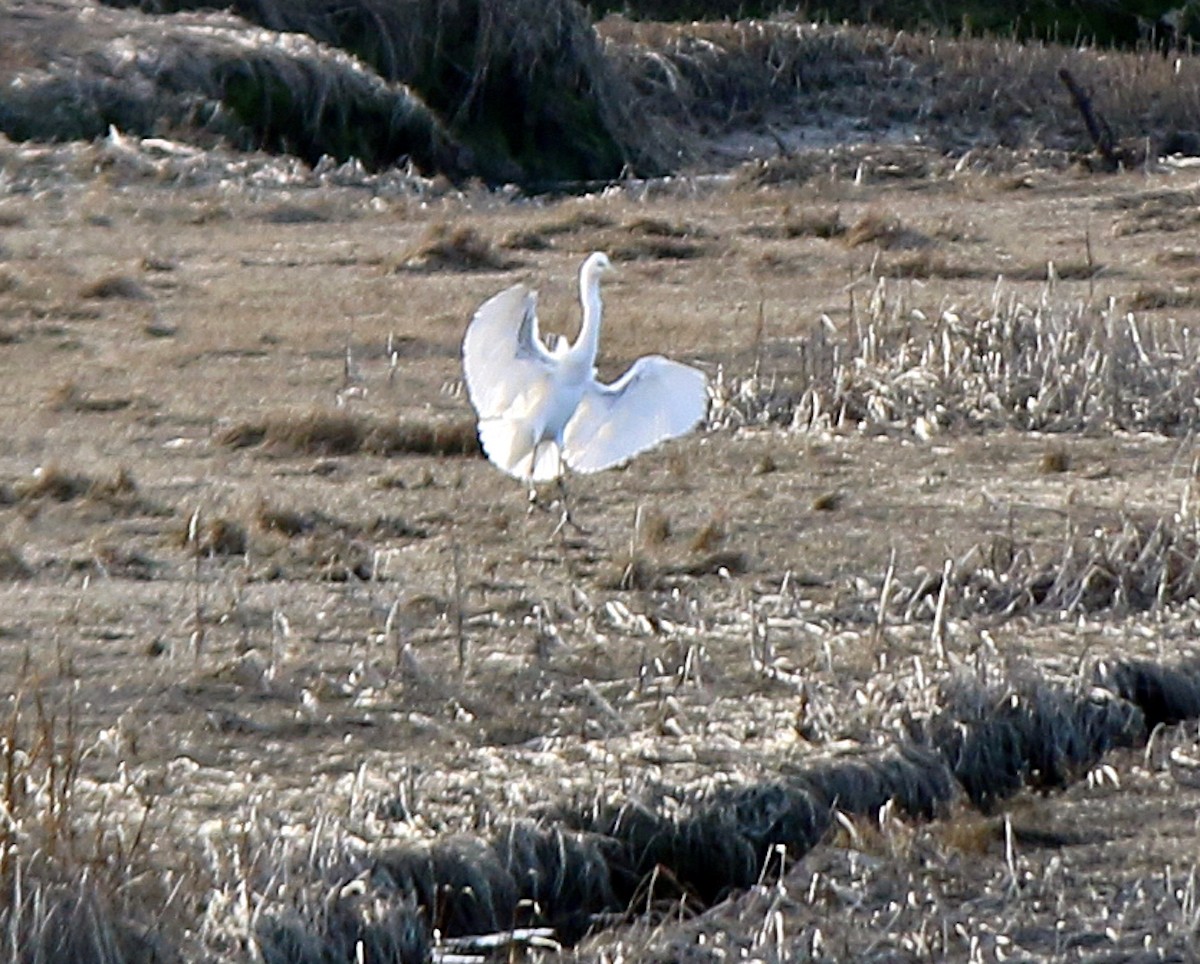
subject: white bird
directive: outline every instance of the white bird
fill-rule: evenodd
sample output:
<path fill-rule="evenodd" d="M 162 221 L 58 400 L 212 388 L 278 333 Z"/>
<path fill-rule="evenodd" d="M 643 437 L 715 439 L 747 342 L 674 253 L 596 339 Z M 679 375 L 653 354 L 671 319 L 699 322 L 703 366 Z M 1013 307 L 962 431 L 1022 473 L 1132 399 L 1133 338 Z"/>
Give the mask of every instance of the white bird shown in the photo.
<path fill-rule="evenodd" d="M 469 324 L 462 347 L 467 390 L 479 418 L 480 441 L 489 459 L 502 470 L 529 483 L 560 478 L 565 468 L 587 474 L 614 466 L 663 441 L 689 432 L 705 417 L 708 401 L 706 377 L 700 370 L 656 355 L 642 357 L 612 385 L 597 382 L 595 365 L 601 325 L 600 276 L 612 267 L 607 256 L 597 251 L 584 260 L 580 273 L 582 324 L 574 345 L 558 338 L 550 349 L 539 338 L 535 291 L 520 283 L 492 297 L 478 309 Z"/>

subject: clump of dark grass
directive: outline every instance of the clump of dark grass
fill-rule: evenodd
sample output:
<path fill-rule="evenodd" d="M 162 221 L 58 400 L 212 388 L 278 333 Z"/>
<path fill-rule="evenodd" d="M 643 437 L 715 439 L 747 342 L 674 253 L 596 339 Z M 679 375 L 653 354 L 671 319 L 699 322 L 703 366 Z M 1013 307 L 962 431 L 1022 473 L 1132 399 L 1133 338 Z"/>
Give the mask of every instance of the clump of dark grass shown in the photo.
<path fill-rule="evenodd" d="M 407 270 L 428 271 L 457 271 L 461 272 L 482 271 L 500 271 L 519 266 L 519 263 L 500 254 L 492 242 L 469 225 L 452 225 L 445 223 L 436 223 L 430 227 L 420 242 L 408 253 L 402 257 L 400 267 Z"/>
<path fill-rule="evenodd" d="M 28 503 L 46 500 L 65 502 L 81 500 L 118 507 L 133 507 L 139 503 L 138 486 L 131 473 L 123 467 L 110 477 L 93 477 L 85 474 L 71 472 L 56 464 L 41 467 L 29 478 L 18 482 L 13 490 L 18 502 Z"/>
<path fill-rule="evenodd" d="M 61 412 L 90 413 L 109 413 L 122 410 L 133 404 L 133 398 L 125 396 L 99 397 L 84 390 L 75 381 L 66 381 L 50 394 L 47 403 L 52 410 Z"/>
<path fill-rule="evenodd" d="M 1060 443 L 1049 447 L 1044 452 L 1039 463 L 1039 469 L 1044 474 L 1052 474 L 1065 473 L 1071 469 L 1071 457 L 1066 445 Z"/>
<path fill-rule="evenodd" d="M 711 552 L 692 562 L 671 568 L 669 573 L 692 576 L 715 575 L 740 575 L 750 571 L 753 567 L 753 560 L 748 553 L 735 549 L 728 549 Z"/>
<path fill-rule="evenodd" d="M 622 224 L 622 229 L 629 234 L 637 236 L 681 239 L 686 238 L 706 237 L 707 233 L 704 229 L 686 224 L 671 222 L 661 218 L 644 216 L 632 219 Z"/>
<path fill-rule="evenodd" d="M 653 590 L 661 585 L 662 571 L 656 562 L 644 552 L 636 551 L 627 556 L 616 560 L 610 572 L 598 575 L 597 584 L 606 589 L 625 591 L 632 590 Z"/>
<path fill-rule="evenodd" d="M 1168 287 L 1151 286 L 1138 288 L 1129 301 L 1130 309 L 1136 311 L 1150 311 L 1168 309 L 1193 308 L 1200 307 L 1200 290 L 1190 286 L 1174 286 Z M 1191 263 L 1196 263 L 1194 257 Z"/>
<path fill-rule="evenodd" d="M 976 279 L 995 278 L 996 272 L 992 267 L 966 261 L 951 256 L 932 246 L 921 246 L 913 250 L 904 250 L 881 259 L 875 267 L 876 273 L 883 276 L 900 279 Z M 1032 280 L 1046 280 L 1046 266 L 1042 265 L 1039 269 L 1034 269 Z"/>
<path fill-rule="evenodd" d="M 690 260 L 703 257 L 710 252 L 711 246 L 705 243 L 666 236 L 649 236 L 636 238 L 611 245 L 608 250 L 610 257 L 615 261 L 621 262 L 636 261 L 647 259 L 668 260 Z"/>
<path fill-rule="evenodd" d="M 242 556 L 248 551 L 249 543 L 248 533 L 244 525 L 235 519 L 223 516 L 215 516 L 198 520 L 199 524 L 192 523 L 178 531 L 178 544 L 197 557 Z"/>
<path fill-rule="evenodd" d="M 131 276 L 118 274 L 105 276 L 83 285 L 80 290 L 80 295 L 85 298 L 92 299 L 122 299 L 144 301 L 151 300 L 151 296 L 141 283 Z"/>
<path fill-rule="evenodd" d="M 819 494 L 812 499 L 810 507 L 813 511 L 830 512 L 838 510 L 845 504 L 845 493 L 836 490 Z"/>
<path fill-rule="evenodd" d="M 264 499 L 259 504 L 255 513 L 255 521 L 262 530 L 279 533 L 289 538 L 293 538 L 311 531 L 318 525 L 319 520 L 314 514 L 301 512 L 297 510 L 276 505 Z"/>
<path fill-rule="evenodd" d="M 855 248 L 869 243 L 883 249 L 906 247 L 916 247 L 930 243 L 925 236 L 906 227 L 897 216 L 880 211 L 868 211 L 844 232 L 843 241 L 847 247 Z"/>
<path fill-rule="evenodd" d="M 947 679 L 939 695 L 939 708 L 928 722 L 917 727 L 944 758 L 972 803 L 986 813 L 1027 785 L 1043 791 L 1064 788 L 1095 766 L 1111 748 L 1139 746 L 1146 739 L 1145 718 L 1138 707 L 1121 700 L 1050 686 L 1038 680 L 1007 680 L 1004 685 L 990 686 L 966 677 Z"/>
<path fill-rule="evenodd" d="M 788 205 L 779 222 L 751 225 L 745 229 L 745 233 L 752 236 L 770 240 L 787 240 L 799 238 L 812 237 L 828 240 L 843 237 L 847 232 L 847 227 L 842 220 L 840 209 L 836 207 L 808 209 L 797 213 Z"/>
<path fill-rule="evenodd" d="M 689 547 L 692 552 L 699 553 L 708 553 L 717 550 L 729 536 L 727 518 L 724 512 L 716 512 L 698 529 L 690 542 Z"/>
<path fill-rule="evenodd" d="M 347 412 L 312 411 L 307 413 L 272 415 L 260 420 L 237 423 L 217 436 L 220 443 L 235 449 L 263 445 L 278 454 L 332 456 L 364 453 L 385 456 L 406 454 L 452 456 L 473 455 L 481 453 L 474 421 L 393 423 Z"/>
<path fill-rule="evenodd" d="M 28 578 L 33 575 L 33 569 L 25 560 L 18 548 L 9 543 L 0 543 L 0 581 L 15 581 Z"/>
<path fill-rule="evenodd" d="M 639 543 L 648 548 L 654 548 L 664 545 L 672 535 L 672 524 L 668 515 L 657 509 L 645 509 L 638 512 L 636 522 L 636 533 Z"/>

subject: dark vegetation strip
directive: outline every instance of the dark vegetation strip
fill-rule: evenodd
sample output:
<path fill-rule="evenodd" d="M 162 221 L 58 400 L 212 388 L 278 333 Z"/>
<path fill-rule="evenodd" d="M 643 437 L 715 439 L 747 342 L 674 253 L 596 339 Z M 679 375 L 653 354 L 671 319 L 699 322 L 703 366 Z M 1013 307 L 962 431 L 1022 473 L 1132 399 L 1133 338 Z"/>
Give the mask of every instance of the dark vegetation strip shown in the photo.
<path fill-rule="evenodd" d="M 843 22 L 870 22 L 904 30 L 933 30 L 945 33 L 997 34 L 1011 38 L 1093 42 L 1101 45 L 1130 46 L 1151 42 L 1166 45 L 1200 39 L 1200 20 L 1189 6 L 1180 7 L 1174 0 L 1034 0 L 964 0 L 935 4 L 920 0 L 891 0 L 884 4 L 866 5 L 857 0 L 817 0 L 802 6 L 804 18 L 814 21 Z M 778 0 L 649 0 L 602 0 L 588 4 L 598 15 L 613 12 L 644 20 L 681 22 L 768 17 L 791 6 Z"/>
<path fill-rule="evenodd" d="M 263 446 L 278 454 L 340 456 L 364 453 L 385 456 L 406 454 L 417 455 L 468 456 L 481 454 L 475 422 L 470 419 L 451 422 L 394 422 L 346 413 L 313 411 L 308 413 L 271 415 L 259 420 L 240 422 L 223 431 L 217 438 L 220 443 L 233 448 Z"/>
<path fill-rule="evenodd" d="M 370 172 L 412 164 L 425 174 L 520 185 L 530 191 L 576 190 L 624 176 L 666 174 L 696 160 L 706 139 L 726 131 L 864 116 L 882 133 L 899 125 L 920 131 L 924 142 L 951 154 L 993 146 L 1090 151 L 1093 146 L 1057 73 L 1067 68 L 1118 140 L 1163 153 L 1196 151 L 1196 88 L 1186 60 L 1180 76 L 1162 56 L 1144 50 L 1102 57 L 1080 42 L 1103 34 L 1087 24 L 1100 5 L 1052 5 L 1029 36 L 1062 38 L 1064 46 L 1015 42 L 1042 15 L 1022 7 L 1017 30 L 962 12 L 968 22 L 1005 38 L 1002 42 L 964 32 L 958 7 L 948 13 L 950 36 L 913 35 L 887 27 L 816 26 L 791 19 L 729 22 L 727 14 L 755 11 L 755 3 L 724 10 L 719 23 L 653 24 L 612 18 L 595 27 L 586 8 L 573 0 L 233 0 L 104 0 L 86 16 L 53 0 L 23 0 L 19 17 L 0 5 L 0 29 L 12 54 L 0 65 L 0 131 L 17 140 L 92 139 L 114 126 L 125 133 L 297 155 L 312 166 L 326 155 L 340 162 L 356 157 Z M 1120 7 L 1122 21 L 1152 23 L 1161 10 Z M 890 7 L 886 24 L 914 26 Z M 857 20 L 829 8 L 830 24 Z M 1113 5 L 1105 5 L 1103 23 L 1115 24 Z M 821 21 L 821 7 L 806 12 Z"/>
<path fill-rule="evenodd" d="M 637 135 L 626 87 L 608 62 L 584 7 L 573 0 L 424 0 L 403 3 L 386 0 L 298 0 L 284 4 L 263 0 L 235 0 L 230 5 L 207 0 L 107 0 L 107 6 L 137 9 L 168 26 L 177 12 L 229 9 L 249 23 L 269 30 L 308 35 L 319 51 L 344 51 L 352 55 L 354 74 L 406 96 L 431 131 L 419 131 L 435 150 L 409 151 L 424 171 L 478 175 L 493 183 L 516 182 L 526 184 L 614 179 L 628 166 L 649 174 L 663 170 L 664 154 L 646 149 L 647 139 Z M 304 74 L 303 61 L 283 72 L 256 66 L 257 56 L 248 55 L 244 69 L 229 65 L 235 76 L 215 94 L 253 131 L 299 130 L 313 122 L 299 115 L 314 102 L 321 102 L 290 81 L 287 72 Z M 406 152 L 371 143 L 371 123 L 386 118 L 338 116 L 346 111 L 345 98 L 328 99 L 340 144 L 326 152 L 343 160 L 355 155 L 370 167 L 393 163 Z"/>
<path fill-rule="evenodd" d="M 1139 660 L 1099 665 L 1091 686 L 1073 690 L 1031 677 L 986 681 L 967 676 L 950 678 L 942 685 L 940 706 L 894 746 L 844 756 L 749 785 L 702 793 L 673 792 L 617 803 L 567 804 L 499 829 L 490 839 L 458 836 L 375 854 L 366 891 L 335 884 L 330 892 L 344 895 L 288 914 L 265 913 L 256 933 L 266 961 L 352 960 L 354 941 L 363 940 L 390 960 L 427 961 L 432 955 L 431 928 L 448 938 L 505 932 L 515 928 L 551 928 L 559 940 L 572 944 L 594 927 L 635 916 L 640 909 L 681 904 L 696 912 L 774 875 L 826 839 L 835 823 L 835 813 L 874 820 L 887 803 L 908 819 L 929 820 L 946 814 L 952 801 L 963 800 L 987 814 L 1025 788 L 1046 792 L 1064 788 L 1097 765 L 1111 748 L 1143 746 L 1154 725 L 1200 718 L 1200 671 L 1194 663 L 1166 666 Z"/>

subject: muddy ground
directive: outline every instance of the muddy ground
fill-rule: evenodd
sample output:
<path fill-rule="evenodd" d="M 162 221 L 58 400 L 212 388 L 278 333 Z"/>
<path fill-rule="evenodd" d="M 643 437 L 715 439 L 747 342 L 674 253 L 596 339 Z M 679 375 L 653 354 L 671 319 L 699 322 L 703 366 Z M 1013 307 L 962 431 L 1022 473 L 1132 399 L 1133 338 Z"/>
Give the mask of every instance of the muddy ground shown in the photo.
<path fill-rule="evenodd" d="M 205 886 L 128 883 L 167 919 L 207 914 L 188 951 L 242 948 L 249 925 L 216 899 L 240 838 L 264 843 L 253 860 L 274 860 L 271 840 L 344 835 L 367 846 L 486 828 L 562 800 L 753 780 L 853 746 L 885 743 L 914 680 L 987 664 L 1073 678 L 1100 657 L 1143 656 L 1164 662 L 1195 654 L 1195 605 L 952 616 L 937 642 L 928 611 L 877 620 L 871 608 L 890 564 L 902 582 L 1005 539 L 1050 559 L 1073 534 L 1117 530 L 1130 519 L 1193 518 L 1192 430 L 1137 433 L 1096 424 L 1050 434 L 955 421 L 827 419 L 812 429 L 754 423 L 755 404 L 727 391 L 711 426 L 601 475 L 569 480 L 577 530 L 556 535 L 552 488 L 532 510 L 524 489 L 475 455 L 372 454 L 345 440 L 346 425 L 449 426 L 470 420 L 457 355 L 467 319 L 484 298 L 521 279 L 539 287 L 543 331 L 575 332 L 577 266 L 588 251 L 609 250 L 619 267 L 606 283 L 601 375 L 614 377 L 639 355 L 659 351 L 704 368 L 714 383 L 764 395 L 800 383 L 813 337 L 843 335 L 869 315 L 883 330 L 985 316 L 998 299 L 1195 331 L 1200 294 L 1197 175 L 1178 165 L 1103 177 L 1045 159 L 935 165 L 915 146 L 819 165 L 820 175 L 761 186 L 751 167 L 727 177 L 626 185 L 584 198 L 525 200 L 425 183 L 282 184 L 274 161 L 222 179 L 177 179 L 128 165 L 113 145 L 55 150 L 38 159 L 5 144 L 8 178 L 0 203 L 0 514 L 3 713 L 35 759 L 38 733 L 55 732 L 78 766 L 66 808 L 76 841 L 101 851 L 105 835 Z M 960 807 L 943 821 L 852 824 L 772 884 L 697 915 L 685 911 L 601 928 L 574 951 L 585 959 L 822 958 L 832 960 L 1185 960 L 1195 955 L 1198 734 L 1185 724 L 1056 796 L 1021 796 L 989 818 Z M 333 416 L 342 433 L 323 447 L 300 434 L 261 438 L 265 419 L 294 427 Z"/>

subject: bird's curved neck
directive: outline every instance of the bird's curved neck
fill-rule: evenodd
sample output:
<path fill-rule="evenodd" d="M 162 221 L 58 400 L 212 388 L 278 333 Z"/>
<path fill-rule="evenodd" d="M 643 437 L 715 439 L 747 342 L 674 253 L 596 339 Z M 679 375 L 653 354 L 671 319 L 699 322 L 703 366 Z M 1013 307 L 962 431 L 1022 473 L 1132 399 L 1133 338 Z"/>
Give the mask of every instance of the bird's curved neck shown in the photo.
<path fill-rule="evenodd" d="M 580 295 L 582 307 L 582 322 L 578 337 L 573 347 L 573 352 L 590 364 L 594 361 L 597 354 L 602 317 L 602 305 L 600 295 L 600 281 L 598 272 L 585 272 L 580 275 Z"/>

